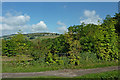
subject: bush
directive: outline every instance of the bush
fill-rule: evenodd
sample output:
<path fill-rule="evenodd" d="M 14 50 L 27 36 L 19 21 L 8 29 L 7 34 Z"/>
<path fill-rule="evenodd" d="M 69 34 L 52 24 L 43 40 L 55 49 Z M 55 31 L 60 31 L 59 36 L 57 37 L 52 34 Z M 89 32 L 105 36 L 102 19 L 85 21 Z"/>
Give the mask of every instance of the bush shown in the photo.
<path fill-rule="evenodd" d="M 18 32 L 19 33 L 13 36 L 8 40 L 4 40 L 2 41 L 3 47 L 2 46 L 3 55 L 10 56 L 14 56 L 24 54 L 29 54 L 28 51 L 29 53 L 28 49 L 29 50 L 31 46 L 31 42 L 25 37 L 24 36 L 24 35 Z"/>

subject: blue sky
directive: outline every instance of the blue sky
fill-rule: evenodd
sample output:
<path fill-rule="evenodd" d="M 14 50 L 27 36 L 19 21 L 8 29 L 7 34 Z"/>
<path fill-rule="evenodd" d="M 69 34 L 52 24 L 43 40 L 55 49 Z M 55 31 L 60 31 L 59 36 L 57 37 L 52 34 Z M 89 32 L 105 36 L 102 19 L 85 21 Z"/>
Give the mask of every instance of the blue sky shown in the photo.
<path fill-rule="evenodd" d="M 89 23 L 98 24 L 97 20 L 101 20 L 105 18 L 105 16 L 109 14 L 109 15 L 114 16 L 115 13 L 118 12 L 118 3 L 116 2 L 43 2 L 45 3 L 41 2 L 3 2 L 2 5 L 2 15 L 0 18 L 2 18 L 3 21 L 2 26 L 2 34 L 5 35 L 17 33 L 20 28 L 23 32 L 23 33 L 40 32 L 52 32 L 63 33 L 68 30 L 67 29 L 67 28 L 72 25 L 78 25 L 82 23 L 83 22 L 87 24 Z"/>

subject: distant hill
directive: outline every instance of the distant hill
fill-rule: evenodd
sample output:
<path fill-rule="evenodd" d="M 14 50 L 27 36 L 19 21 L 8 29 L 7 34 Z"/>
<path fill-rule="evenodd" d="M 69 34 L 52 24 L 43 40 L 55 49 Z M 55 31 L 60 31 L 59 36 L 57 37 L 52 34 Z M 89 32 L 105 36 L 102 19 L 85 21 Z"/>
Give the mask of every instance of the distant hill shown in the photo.
<path fill-rule="evenodd" d="M 30 39 L 34 39 L 38 37 L 47 36 L 59 36 L 61 34 L 55 33 L 29 33 L 27 34 L 22 34 L 25 36 L 29 38 Z M 7 35 L 0 37 L 0 38 L 7 39 L 8 39 L 13 36 L 17 34 L 10 34 L 12 35 Z"/>

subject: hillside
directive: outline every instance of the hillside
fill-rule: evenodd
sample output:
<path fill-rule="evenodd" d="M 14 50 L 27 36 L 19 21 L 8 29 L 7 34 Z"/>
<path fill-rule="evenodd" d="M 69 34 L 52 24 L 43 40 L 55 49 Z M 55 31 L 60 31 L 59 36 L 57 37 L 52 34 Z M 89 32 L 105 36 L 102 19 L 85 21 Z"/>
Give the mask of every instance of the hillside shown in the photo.
<path fill-rule="evenodd" d="M 40 37 L 48 37 L 48 38 L 52 37 L 56 37 L 60 35 L 61 34 L 55 33 L 30 33 L 26 34 L 22 34 L 25 36 L 29 38 L 30 39 L 34 39 Z M 1 38 L 5 39 L 9 39 L 11 37 L 15 35 L 16 34 L 10 34 L 12 35 L 7 35 L 0 37 Z"/>

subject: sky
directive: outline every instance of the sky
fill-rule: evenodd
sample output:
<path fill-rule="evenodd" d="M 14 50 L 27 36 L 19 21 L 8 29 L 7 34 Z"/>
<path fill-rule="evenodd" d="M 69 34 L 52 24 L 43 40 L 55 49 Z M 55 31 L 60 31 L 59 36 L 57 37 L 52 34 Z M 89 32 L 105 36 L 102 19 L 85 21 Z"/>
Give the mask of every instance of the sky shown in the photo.
<path fill-rule="evenodd" d="M 120 0 L 2 0 L 2 2 L 116 2 L 120 1 Z"/>
<path fill-rule="evenodd" d="M 58 33 L 62 33 L 67 32 L 67 28 L 74 25 L 79 25 L 83 22 L 86 24 L 92 23 L 93 24 L 99 24 L 98 21 L 99 20 L 101 21 L 108 15 L 114 16 L 118 11 L 118 3 L 116 2 L 2 2 L 2 17 L 0 14 L 0 30 L 2 30 L 2 35 L 6 35 L 15 34 L 21 29 L 24 34 L 27 33 L 46 32 Z"/>

